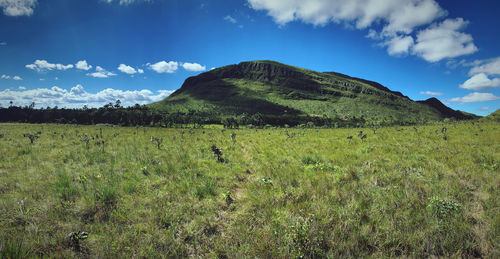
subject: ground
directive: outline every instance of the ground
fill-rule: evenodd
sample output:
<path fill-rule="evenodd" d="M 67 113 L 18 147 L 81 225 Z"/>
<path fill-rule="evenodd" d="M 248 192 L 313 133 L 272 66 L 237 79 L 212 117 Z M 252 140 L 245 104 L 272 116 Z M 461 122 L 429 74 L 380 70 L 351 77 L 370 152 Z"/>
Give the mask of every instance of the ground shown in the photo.
<path fill-rule="evenodd" d="M 500 257 L 500 124 L 493 122 L 462 122 L 423 126 L 345 129 L 170 129 L 158 128 L 62 125 L 0 124 L 0 257 L 50 256 L 55 257 L 267 257 L 466 256 Z M 214 152 L 212 145 L 221 151 L 220 160 Z"/>

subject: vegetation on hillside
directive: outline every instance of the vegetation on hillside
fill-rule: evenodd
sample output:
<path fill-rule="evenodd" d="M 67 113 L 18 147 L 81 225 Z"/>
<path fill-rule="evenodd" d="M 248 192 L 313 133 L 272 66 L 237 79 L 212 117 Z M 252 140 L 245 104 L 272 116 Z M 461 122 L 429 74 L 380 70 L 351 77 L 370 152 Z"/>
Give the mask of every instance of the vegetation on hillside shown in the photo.
<path fill-rule="evenodd" d="M 437 256 L 498 258 L 500 254 L 500 145 L 499 124 L 491 122 L 461 122 L 424 126 L 338 129 L 245 129 L 235 130 L 213 129 L 178 129 L 58 125 L 0 124 L 0 258 L 41 256 L 58 257 L 229 257 L 289 258 L 294 257 L 422 257 Z"/>
<path fill-rule="evenodd" d="M 322 73 L 286 65 L 272 61 L 252 61 L 218 68 L 187 79 L 180 89 L 164 100 L 150 105 L 154 109 L 179 112 L 198 111 L 213 114 L 217 116 L 233 116 L 258 113 L 268 116 L 284 116 L 299 120 L 303 117 L 321 117 L 341 121 L 363 120 L 375 124 L 417 124 L 449 118 L 460 119 L 470 119 L 476 116 L 450 109 L 434 98 L 420 102 L 415 102 L 398 92 L 394 92 L 377 83 L 336 73 Z"/>

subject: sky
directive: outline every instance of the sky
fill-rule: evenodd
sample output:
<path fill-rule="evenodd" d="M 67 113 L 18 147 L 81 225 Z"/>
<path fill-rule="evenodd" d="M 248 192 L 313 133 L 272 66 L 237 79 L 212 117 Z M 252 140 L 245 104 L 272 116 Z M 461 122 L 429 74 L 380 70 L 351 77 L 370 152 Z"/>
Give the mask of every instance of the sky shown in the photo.
<path fill-rule="evenodd" d="M 467 1 L 462 0 L 179 0 L 0 0 L 0 106 L 7 107 L 12 103 L 18 106 L 28 105 L 35 101 L 35 107 L 99 107 L 120 98 L 123 105 L 145 104 L 161 100 L 180 87 L 186 78 L 217 67 L 253 60 L 272 60 L 321 72 L 333 71 L 378 82 L 415 100 L 424 100 L 434 96 L 450 107 L 479 115 L 486 115 L 500 108 L 500 30 L 500 17 L 495 10 L 500 10 L 500 2 L 488 0 Z"/>

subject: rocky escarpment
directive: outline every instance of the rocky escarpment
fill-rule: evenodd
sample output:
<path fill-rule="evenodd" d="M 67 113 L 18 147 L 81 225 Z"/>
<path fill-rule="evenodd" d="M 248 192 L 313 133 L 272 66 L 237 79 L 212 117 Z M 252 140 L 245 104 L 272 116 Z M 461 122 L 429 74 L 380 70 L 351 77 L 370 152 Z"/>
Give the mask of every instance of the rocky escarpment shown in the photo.
<path fill-rule="evenodd" d="M 178 91 L 171 95 L 174 96 L 188 90 L 192 87 L 200 84 L 222 79 L 243 79 L 273 84 L 279 86 L 283 89 L 287 88 L 291 90 L 305 90 L 319 94 L 331 95 L 341 97 L 355 98 L 357 94 L 376 95 L 394 100 L 398 97 L 408 98 L 399 92 L 392 91 L 385 87 L 375 82 L 370 81 L 347 76 L 339 73 L 331 72 L 322 73 L 286 65 L 272 61 L 253 61 L 251 62 L 242 62 L 238 64 L 221 67 L 187 79 Z M 295 93 L 291 96 L 305 96 L 300 94 Z M 329 89 L 323 89 L 323 85 L 328 85 Z"/>
<path fill-rule="evenodd" d="M 169 111 L 201 111 L 205 113 L 215 113 L 230 116 L 242 114 L 254 114 L 258 113 L 276 116 L 289 116 L 293 114 L 299 116 L 324 117 L 332 117 L 355 121 L 368 119 L 384 123 L 394 121 L 409 123 L 424 121 L 437 120 L 450 117 L 460 119 L 470 118 L 468 114 L 450 109 L 436 99 L 431 99 L 419 102 L 413 101 L 399 92 L 393 91 L 378 83 L 333 72 L 327 72 L 323 73 L 287 65 L 272 61 L 250 61 L 217 68 L 186 79 L 182 86 L 171 95 L 162 101 L 152 104 L 152 107 Z"/>

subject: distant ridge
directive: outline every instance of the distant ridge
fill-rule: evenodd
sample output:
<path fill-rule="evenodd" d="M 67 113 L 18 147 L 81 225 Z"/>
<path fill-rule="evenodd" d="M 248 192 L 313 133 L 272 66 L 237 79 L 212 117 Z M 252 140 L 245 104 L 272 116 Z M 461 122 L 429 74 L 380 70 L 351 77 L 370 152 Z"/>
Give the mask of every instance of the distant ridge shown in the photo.
<path fill-rule="evenodd" d="M 312 117 L 335 118 L 341 120 L 354 120 L 377 123 L 413 123 L 451 118 L 460 120 L 477 118 L 477 116 L 451 109 L 435 98 L 416 102 L 399 92 L 393 91 L 379 83 L 334 72 L 327 72 L 323 73 L 287 65 L 275 61 L 264 60 L 260 61 L 251 61 L 217 68 L 187 79 L 180 88 L 164 100 L 150 105 L 153 108 L 167 111 L 190 112 L 195 112 L 224 117 L 258 113 L 264 116 L 305 118 Z"/>

